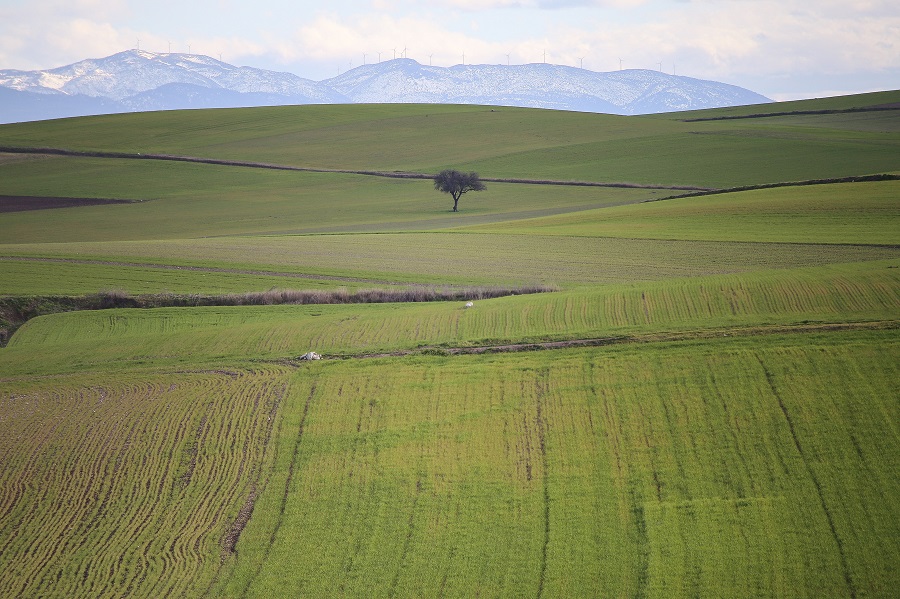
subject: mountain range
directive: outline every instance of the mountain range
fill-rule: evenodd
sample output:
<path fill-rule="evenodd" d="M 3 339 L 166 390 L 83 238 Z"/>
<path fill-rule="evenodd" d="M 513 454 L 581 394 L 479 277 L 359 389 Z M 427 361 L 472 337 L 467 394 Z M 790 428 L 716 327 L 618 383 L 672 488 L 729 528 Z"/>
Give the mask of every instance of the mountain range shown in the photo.
<path fill-rule="evenodd" d="M 553 64 L 424 66 L 408 57 L 360 66 L 331 79 L 318 82 L 287 73 L 233 65 L 201 55 L 130 50 L 99 59 L 90 59 L 54 69 L 34 71 L 0 70 L 0 122 L 14 122 L 97 114 L 173 109 L 342 103 L 451 103 L 532 107 L 618 114 L 644 114 L 771 102 L 768 98 L 737 86 L 648 70 L 633 69 L 603 73 Z"/>

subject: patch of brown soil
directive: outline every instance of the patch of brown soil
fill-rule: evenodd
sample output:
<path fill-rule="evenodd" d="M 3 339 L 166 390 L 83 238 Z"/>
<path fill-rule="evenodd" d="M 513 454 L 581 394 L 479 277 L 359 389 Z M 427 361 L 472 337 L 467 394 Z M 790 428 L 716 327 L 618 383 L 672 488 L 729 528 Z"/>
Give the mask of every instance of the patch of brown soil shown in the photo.
<path fill-rule="evenodd" d="M 131 200 L 94 198 L 56 197 L 22 196 L 16 196 L 0 195 L 0 213 L 28 211 L 61 208 L 80 207 L 97 205 L 131 203 Z"/>

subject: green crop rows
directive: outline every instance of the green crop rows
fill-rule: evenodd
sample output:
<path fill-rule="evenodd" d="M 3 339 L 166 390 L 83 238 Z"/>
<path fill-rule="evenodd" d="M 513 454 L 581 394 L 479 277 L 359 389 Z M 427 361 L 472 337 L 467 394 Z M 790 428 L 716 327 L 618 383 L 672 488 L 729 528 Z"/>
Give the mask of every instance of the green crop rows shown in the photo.
<path fill-rule="evenodd" d="M 664 347 L 596 353 L 577 350 L 556 355 L 392 361 L 316 366 L 297 373 L 299 391 L 286 414 L 278 461 L 270 484 L 278 488 L 258 504 L 270 517 L 252 521 L 225 594 L 256 596 L 361 594 L 415 596 L 460 595 L 545 596 L 675 595 L 734 596 L 885 594 L 897 580 L 889 572 L 900 555 L 892 537 L 900 532 L 889 497 L 900 489 L 887 455 L 897 456 L 900 448 L 889 424 L 898 418 L 895 342 L 876 349 L 865 336 L 840 341 L 784 339 L 759 347 L 741 347 L 717 342 L 685 348 Z M 815 456 L 837 456 L 825 464 Z M 877 539 L 859 530 L 880 531 Z"/>
<path fill-rule="evenodd" d="M 0 457 L 4 466 L 0 472 L 0 547 L 5 558 L 0 574 L 0 593 L 4 596 L 119 596 L 137 592 L 143 596 L 194 593 L 214 579 L 217 554 L 233 551 L 222 543 L 248 496 L 263 484 L 272 452 L 268 447 L 274 419 L 289 381 L 285 371 L 271 368 L 248 372 L 169 372 L 152 375 L 106 375 L 100 383 L 95 376 L 83 374 L 48 380 L 0 380 Z"/>
<path fill-rule="evenodd" d="M 487 191 L 464 195 L 457 215 L 427 180 L 149 160 L 0 153 L 0 196 L 116 198 L 130 203 L 0 213 L 0 343 L 0 444 L 0 597 L 433 597 L 893 597 L 900 586 L 900 400 L 900 185 L 893 180 L 796 186 L 796 181 L 900 173 L 900 116 L 898 91 L 849 97 L 639 118 L 494 107 L 421 105 L 309 106 L 115 115 L 0 126 L 0 146 L 180 155 L 330 169 L 431 172 L 450 167 L 475 170 L 487 177 L 727 188 L 774 183 L 786 186 L 679 198 L 680 190 L 488 182 Z M 535 284 L 557 284 L 559 291 L 464 302 L 230 306 L 106 309 L 59 313 L 61 296 L 132 293 L 197 295 L 268 290 Z M 325 355 L 319 363 L 298 360 L 308 350 Z"/>

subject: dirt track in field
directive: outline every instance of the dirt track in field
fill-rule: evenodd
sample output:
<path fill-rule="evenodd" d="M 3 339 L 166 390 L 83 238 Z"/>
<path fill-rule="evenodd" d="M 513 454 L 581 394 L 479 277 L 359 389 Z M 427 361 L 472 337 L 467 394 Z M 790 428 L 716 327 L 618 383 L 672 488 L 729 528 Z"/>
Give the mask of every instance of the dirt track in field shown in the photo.
<path fill-rule="evenodd" d="M 410 350 L 401 350 L 390 352 L 338 355 L 323 355 L 323 359 L 353 359 L 399 357 L 415 355 L 441 355 L 445 356 L 486 354 L 602 346 L 643 343 L 681 342 L 729 337 L 751 337 L 783 334 L 814 333 L 871 330 L 892 330 L 900 329 L 900 320 L 854 322 L 844 323 L 819 323 L 722 328 L 692 331 L 651 333 L 636 335 L 627 335 L 599 338 L 575 339 L 528 343 L 516 343 L 478 346 L 446 347 L 428 346 Z M 287 364 L 297 365 L 300 363 L 292 360 L 278 361 Z"/>

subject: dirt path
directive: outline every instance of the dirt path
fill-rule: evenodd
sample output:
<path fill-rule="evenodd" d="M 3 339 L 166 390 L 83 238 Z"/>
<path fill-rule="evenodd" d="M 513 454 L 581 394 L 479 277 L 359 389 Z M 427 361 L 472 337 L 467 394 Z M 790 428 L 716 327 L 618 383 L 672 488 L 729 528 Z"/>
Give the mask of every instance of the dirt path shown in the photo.
<path fill-rule="evenodd" d="M 785 334 L 833 332 L 871 330 L 889 330 L 900 329 L 900 321 L 896 320 L 881 321 L 779 325 L 770 325 L 708 329 L 692 331 L 651 333 L 594 338 L 527 343 L 518 343 L 465 347 L 446 347 L 428 346 L 414 349 L 389 352 L 331 355 L 323 354 L 323 359 L 359 359 L 409 356 L 414 355 L 442 355 L 446 356 L 500 353 L 603 346 L 623 344 L 671 342 L 681 342 L 728 337 L 749 337 Z M 301 363 L 292 360 L 283 360 L 279 363 L 297 365 Z"/>

